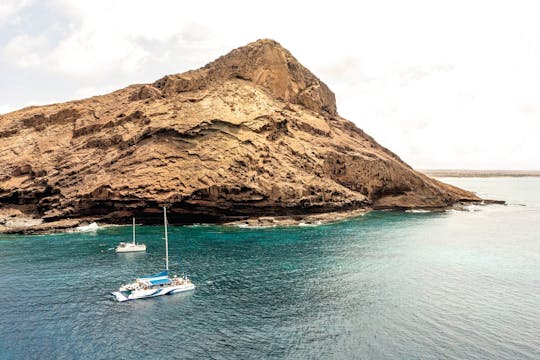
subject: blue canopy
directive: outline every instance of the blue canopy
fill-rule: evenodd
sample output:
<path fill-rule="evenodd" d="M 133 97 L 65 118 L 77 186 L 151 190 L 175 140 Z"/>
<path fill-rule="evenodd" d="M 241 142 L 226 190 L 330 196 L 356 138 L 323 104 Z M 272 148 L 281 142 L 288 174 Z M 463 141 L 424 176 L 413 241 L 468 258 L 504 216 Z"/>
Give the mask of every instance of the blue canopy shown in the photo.
<path fill-rule="evenodd" d="M 168 272 L 167 270 L 157 274 L 148 276 L 140 277 L 140 279 L 146 279 L 155 278 L 166 277 L 168 276 Z"/>
<path fill-rule="evenodd" d="M 168 278 L 160 278 L 162 279 L 149 280 L 149 283 L 152 285 L 158 285 L 167 284 L 171 284 L 171 280 Z"/>

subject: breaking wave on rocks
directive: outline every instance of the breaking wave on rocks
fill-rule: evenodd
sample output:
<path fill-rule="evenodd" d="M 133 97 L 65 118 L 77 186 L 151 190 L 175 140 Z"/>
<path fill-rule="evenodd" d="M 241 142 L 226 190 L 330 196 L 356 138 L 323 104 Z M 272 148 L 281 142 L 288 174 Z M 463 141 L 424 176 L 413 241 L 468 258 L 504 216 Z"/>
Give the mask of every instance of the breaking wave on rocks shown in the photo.
<path fill-rule="evenodd" d="M 99 230 L 101 227 L 95 222 L 93 222 L 87 225 L 81 225 L 71 231 L 72 232 L 93 232 Z"/>

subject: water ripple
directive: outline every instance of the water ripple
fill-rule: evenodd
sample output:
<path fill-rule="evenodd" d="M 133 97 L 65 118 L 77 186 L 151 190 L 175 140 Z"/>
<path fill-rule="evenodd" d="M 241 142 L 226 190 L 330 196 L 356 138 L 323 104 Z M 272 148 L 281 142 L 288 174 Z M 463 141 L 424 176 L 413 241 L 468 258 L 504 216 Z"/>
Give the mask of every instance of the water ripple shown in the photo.
<path fill-rule="evenodd" d="M 274 358 L 279 359 L 419 358 L 428 359 L 539 359 L 540 355 L 540 225 L 538 219 L 540 200 L 529 194 L 540 194 L 540 181 L 521 186 L 534 186 L 521 198 L 521 190 L 506 196 L 527 206 L 477 208 L 474 212 L 435 213 L 374 212 L 358 219 L 313 227 L 257 229 L 235 229 L 212 226 L 171 227 L 171 266 L 178 271 L 177 255 L 182 255 L 183 267 L 198 286 L 193 293 L 119 304 L 110 299 L 109 292 L 138 276 L 162 270 L 164 253 L 161 227 L 140 227 L 138 238 L 149 246 L 146 254 L 118 254 L 108 250 L 131 236 L 129 227 L 98 229 L 96 233 L 78 233 L 43 236 L 10 236 L 0 239 L 0 288 L 0 358 L 91 359 L 131 358 L 230 359 Z M 477 183 L 490 193 L 497 194 L 498 188 L 486 183 Z M 505 183 L 501 191 L 512 187 Z"/>

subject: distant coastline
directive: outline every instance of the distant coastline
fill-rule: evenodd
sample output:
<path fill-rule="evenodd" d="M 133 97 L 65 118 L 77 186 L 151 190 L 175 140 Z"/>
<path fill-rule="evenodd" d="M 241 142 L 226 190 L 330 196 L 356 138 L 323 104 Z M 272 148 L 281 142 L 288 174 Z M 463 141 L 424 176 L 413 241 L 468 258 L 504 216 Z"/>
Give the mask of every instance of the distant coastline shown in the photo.
<path fill-rule="evenodd" d="M 540 170 L 476 170 L 454 169 L 422 169 L 417 171 L 419 171 L 429 176 L 434 177 L 540 177 Z"/>

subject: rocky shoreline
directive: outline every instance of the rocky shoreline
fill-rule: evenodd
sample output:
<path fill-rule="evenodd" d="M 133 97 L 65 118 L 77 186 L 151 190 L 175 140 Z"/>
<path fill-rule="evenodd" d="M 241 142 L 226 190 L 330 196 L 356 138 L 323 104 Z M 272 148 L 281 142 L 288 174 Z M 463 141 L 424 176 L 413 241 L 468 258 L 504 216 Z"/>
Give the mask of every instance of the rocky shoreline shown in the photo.
<path fill-rule="evenodd" d="M 223 221 L 211 223 L 224 226 L 248 227 L 304 226 L 325 224 L 359 217 L 375 210 L 442 212 L 449 210 L 464 210 L 470 205 L 505 205 L 506 201 L 498 200 L 482 200 L 476 201 L 459 202 L 445 207 L 403 208 L 363 208 L 351 210 L 306 214 L 244 217 L 240 218 L 236 217 Z M 16 209 L 2 209 L 0 213 L 0 234 L 17 234 L 36 235 L 75 231 L 96 222 L 101 227 L 105 226 L 130 225 L 126 222 L 118 221 L 112 222 L 93 217 L 66 219 L 46 222 L 42 219 L 27 215 Z M 143 217 L 141 223 L 154 224 L 153 220 L 147 223 Z M 185 222 L 181 225 L 193 224 Z"/>

